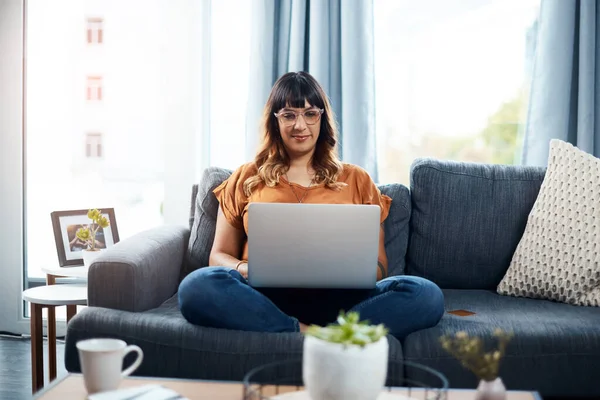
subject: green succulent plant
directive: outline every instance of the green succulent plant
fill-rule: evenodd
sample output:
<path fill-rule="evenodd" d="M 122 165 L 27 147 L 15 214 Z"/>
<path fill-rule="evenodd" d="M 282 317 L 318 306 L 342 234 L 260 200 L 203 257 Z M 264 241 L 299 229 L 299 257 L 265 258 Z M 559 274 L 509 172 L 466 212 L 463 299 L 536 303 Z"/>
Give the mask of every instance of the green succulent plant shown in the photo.
<path fill-rule="evenodd" d="M 360 321 L 360 317 L 358 312 L 350 312 L 346 314 L 341 310 L 336 322 L 323 327 L 315 325 L 309 326 L 305 334 L 325 341 L 347 345 L 357 345 L 363 347 L 368 344 L 377 342 L 388 333 L 388 329 L 382 324 L 376 325 L 370 325 L 368 320 Z"/>

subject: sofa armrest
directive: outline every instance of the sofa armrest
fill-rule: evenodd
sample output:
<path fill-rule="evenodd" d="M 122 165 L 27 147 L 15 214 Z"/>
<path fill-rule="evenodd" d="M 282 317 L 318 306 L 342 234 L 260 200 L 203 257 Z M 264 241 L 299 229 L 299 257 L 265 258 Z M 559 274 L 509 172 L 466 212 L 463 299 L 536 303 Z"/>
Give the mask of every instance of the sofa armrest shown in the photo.
<path fill-rule="evenodd" d="M 190 232 L 189 228 L 182 226 L 162 226 L 135 235 L 120 242 L 103 252 L 90 266 L 88 274 L 88 305 L 92 306 L 139 312 L 157 307 L 170 297 L 177 291 L 180 275 L 189 238 Z"/>

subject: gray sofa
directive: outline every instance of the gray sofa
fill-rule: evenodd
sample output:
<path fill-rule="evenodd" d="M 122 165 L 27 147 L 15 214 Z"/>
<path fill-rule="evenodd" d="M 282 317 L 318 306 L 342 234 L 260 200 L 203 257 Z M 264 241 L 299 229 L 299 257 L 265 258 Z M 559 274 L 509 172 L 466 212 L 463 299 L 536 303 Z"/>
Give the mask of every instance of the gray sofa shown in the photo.
<path fill-rule="evenodd" d="M 411 334 L 402 343 L 390 336 L 390 359 L 417 362 L 439 370 L 449 379 L 452 388 L 474 388 L 477 383 L 475 377 L 441 349 L 438 338 L 443 334 L 464 330 L 471 334 L 489 337 L 496 326 L 515 333 L 501 368 L 501 375 L 508 389 L 536 389 L 545 397 L 600 396 L 600 309 L 497 295 L 495 289 L 508 267 L 513 253 L 523 233 L 529 213 L 544 177 L 544 170 L 539 168 L 462 163 L 419 158 L 411 167 L 411 190 L 398 184 L 380 186 L 381 191 L 393 198 L 390 216 L 385 222 L 386 243 L 391 273 L 417 275 L 433 280 L 443 289 L 447 311 L 464 309 L 476 314 L 463 317 L 447 313 L 436 327 Z M 135 374 L 147 376 L 239 380 L 252 368 L 273 361 L 301 357 L 302 337 L 299 333 L 253 333 L 206 328 L 189 324 L 178 312 L 176 291 L 181 278 L 190 271 L 206 265 L 214 232 L 218 204 L 211 190 L 231 173 L 215 167 L 205 170 L 201 184 L 194 189 L 189 227 L 159 227 L 122 241 L 107 251 L 89 269 L 88 308 L 81 311 L 68 326 L 65 355 L 66 368 L 70 371 L 80 371 L 75 342 L 89 337 L 116 337 L 142 347 L 146 359 Z M 420 376 L 405 376 L 418 381 Z"/>

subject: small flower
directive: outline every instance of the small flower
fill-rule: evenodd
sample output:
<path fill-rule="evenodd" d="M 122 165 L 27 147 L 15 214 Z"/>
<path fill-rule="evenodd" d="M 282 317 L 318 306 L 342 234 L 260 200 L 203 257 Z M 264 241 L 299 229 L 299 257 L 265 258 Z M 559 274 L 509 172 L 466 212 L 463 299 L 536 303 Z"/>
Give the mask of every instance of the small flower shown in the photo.
<path fill-rule="evenodd" d="M 93 222 L 88 226 L 82 228 L 76 232 L 76 236 L 87 244 L 89 250 L 97 250 L 96 235 L 99 229 L 108 227 L 110 224 L 109 220 L 104 216 L 102 214 L 100 210 L 96 209 L 88 209 L 87 217 Z"/>
<path fill-rule="evenodd" d="M 90 209 L 87 214 L 88 218 L 93 221 L 96 222 L 97 218 L 101 215 L 99 211 L 96 209 Z"/>
<path fill-rule="evenodd" d="M 90 230 L 86 227 L 84 227 L 79 229 L 78 229 L 76 233 L 76 237 L 85 242 L 91 240 L 91 234 Z"/>
<path fill-rule="evenodd" d="M 506 347 L 512 336 L 511 334 L 505 332 L 500 329 L 496 329 L 493 334 L 497 339 L 497 347 L 488 352 L 485 351 L 484 341 L 480 338 L 476 337 L 469 337 L 467 333 L 463 331 L 459 331 L 453 335 L 445 335 L 440 338 L 441 347 L 460 361 L 461 365 L 470 370 L 480 379 L 488 381 L 495 379 L 498 375 L 500 361 L 505 353 Z"/>
<path fill-rule="evenodd" d="M 98 225 L 103 228 L 107 228 L 109 225 L 109 220 L 105 217 L 101 215 L 100 215 L 97 220 Z"/>

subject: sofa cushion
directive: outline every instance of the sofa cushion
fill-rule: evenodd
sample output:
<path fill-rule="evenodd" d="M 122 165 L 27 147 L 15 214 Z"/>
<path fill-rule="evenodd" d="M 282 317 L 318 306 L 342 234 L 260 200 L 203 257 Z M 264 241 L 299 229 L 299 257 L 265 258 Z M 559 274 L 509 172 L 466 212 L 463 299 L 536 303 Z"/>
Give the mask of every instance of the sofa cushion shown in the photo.
<path fill-rule="evenodd" d="M 213 193 L 215 188 L 231 175 L 232 171 L 215 167 L 211 167 L 204 171 L 200 184 L 193 187 L 192 194 L 192 203 L 190 219 L 191 232 L 183 274 L 184 276 L 196 269 L 207 266 L 210 252 L 214 238 L 216 219 L 219 204 Z M 411 203 L 409 190 L 404 185 L 398 184 L 378 185 L 378 187 L 382 193 L 392 198 L 389 214 L 384 224 L 386 253 L 388 258 L 388 271 L 390 275 L 399 275 L 405 272 L 405 259 L 408 242 Z"/>
<path fill-rule="evenodd" d="M 185 262 L 183 268 L 183 276 L 199 268 L 207 266 L 216 228 L 216 220 L 219 204 L 213 192 L 213 190 L 231 175 L 232 171 L 216 167 L 211 167 L 204 170 L 199 186 L 194 186 L 192 197 L 192 215 L 189 217 L 192 222 L 190 237 Z"/>
<path fill-rule="evenodd" d="M 600 309 L 593 307 L 579 307 L 550 301 L 501 296 L 492 291 L 478 290 L 444 290 L 446 310 L 467 310 L 476 314 L 462 317 L 446 313 L 436 327 L 413 333 L 404 340 L 403 349 L 406 360 L 424 364 L 440 371 L 448 378 L 451 387 L 462 388 L 475 388 L 477 381 L 473 374 L 467 371 L 440 346 L 439 339 L 442 335 L 465 331 L 470 335 L 488 338 L 493 344 L 492 333 L 496 327 L 513 332 L 514 336 L 507 348 L 506 357 L 501 361 L 500 375 L 508 389 L 537 390 L 544 396 L 567 396 L 574 397 L 578 395 L 600 396 L 600 371 L 597 367 L 600 363 Z M 418 376 L 407 376 L 408 379 L 418 380 Z"/>
<path fill-rule="evenodd" d="M 524 234 L 513 256 L 509 269 L 498 287 L 498 293 L 502 294 L 535 298 L 541 298 L 585 306 L 600 306 L 600 159 L 588 154 L 565 142 L 558 140 L 551 140 L 547 172 L 538 197 L 529 216 Z"/>
<path fill-rule="evenodd" d="M 134 374 L 141 376 L 241 381 L 245 374 L 254 368 L 271 362 L 302 358 L 303 335 L 296 333 L 270 333 L 248 332 L 209 328 L 192 325 L 185 320 L 178 309 L 177 294 L 159 307 L 142 313 L 135 313 L 92 307 L 85 308 L 73 318 L 68 325 L 67 340 L 65 348 L 65 362 L 67 370 L 71 372 L 80 372 L 80 366 L 75 343 L 80 340 L 96 337 L 118 338 L 141 347 L 144 353 L 144 361 Z M 400 342 L 388 334 L 390 360 L 402 360 L 402 355 Z"/>
<path fill-rule="evenodd" d="M 424 277 L 433 281 L 443 288 L 486 289 L 495 289 L 507 270 L 514 252 L 526 226 L 527 217 L 535 201 L 544 176 L 544 169 L 537 167 L 509 166 L 420 159 L 414 162 L 411 168 L 412 215 L 410 222 L 410 235 L 407 259 L 407 273 Z"/>

